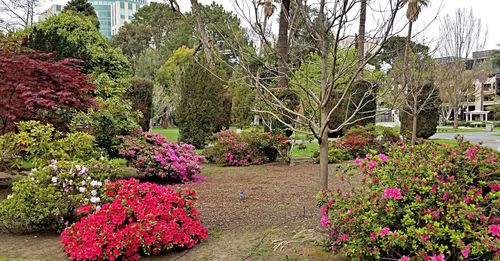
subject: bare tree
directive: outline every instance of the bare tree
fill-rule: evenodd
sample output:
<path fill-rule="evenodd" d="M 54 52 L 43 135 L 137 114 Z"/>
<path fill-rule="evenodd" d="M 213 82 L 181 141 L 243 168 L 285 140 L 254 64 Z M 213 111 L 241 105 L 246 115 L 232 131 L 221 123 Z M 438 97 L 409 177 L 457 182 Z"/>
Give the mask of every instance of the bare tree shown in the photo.
<path fill-rule="evenodd" d="M 372 22 L 380 25 L 371 32 L 371 40 L 376 43 L 372 49 L 368 50 L 371 55 L 360 64 L 357 58 L 349 59 L 348 51 L 356 48 L 356 41 L 348 41 L 352 36 L 348 28 L 354 25 L 358 17 L 355 6 L 359 4 L 361 0 L 335 0 L 331 1 L 321 0 L 317 3 L 308 4 L 305 0 L 296 6 L 302 7 L 294 13 L 301 13 L 306 20 L 307 31 L 311 33 L 317 42 L 317 51 L 320 57 L 318 63 L 320 70 L 319 76 L 309 78 L 307 84 L 297 81 L 293 71 L 291 71 L 290 84 L 305 95 L 300 97 L 302 105 L 310 105 L 314 113 L 307 113 L 302 109 L 297 109 L 280 99 L 273 87 L 272 81 L 277 80 L 271 76 L 262 77 L 255 71 L 255 60 L 266 70 L 271 71 L 272 67 L 267 62 L 263 53 L 260 57 L 240 50 L 241 60 L 239 64 L 253 82 L 261 101 L 265 103 L 267 107 L 255 108 L 255 112 L 271 116 L 293 131 L 314 135 L 320 146 L 320 184 L 323 189 L 328 189 L 328 139 L 329 133 L 334 133 L 363 119 L 355 116 L 364 111 L 365 104 L 369 102 L 375 89 L 376 85 L 372 83 L 372 88 L 366 92 L 361 100 L 354 104 L 355 110 L 350 114 L 334 129 L 329 129 L 329 124 L 333 115 L 337 113 L 346 113 L 341 111 L 341 104 L 347 101 L 358 76 L 364 69 L 367 63 L 377 55 L 386 41 L 395 31 L 393 26 L 396 17 L 401 8 L 402 0 L 388 1 L 386 10 L 380 12 L 380 19 Z M 261 38 L 267 41 L 267 36 L 262 34 L 260 19 L 252 19 L 252 17 L 246 16 L 247 21 Z M 240 14 L 252 13 L 241 9 L 243 5 L 234 0 L 240 9 Z M 253 13 L 259 13 L 257 7 Z M 288 40 L 293 43 L 293 37 Z M 289 20 L 293 21 L 293 17 Z"/>
<path fill-rule="evenodd" d="M 474 15 L 472 9 L 457 9 L 453 15 L 447 15 L 442 19 L 440 29 L 441 41 L 439 47 L 439 53 L 443 57 L 441 71 L 441 76 L 438 82 L 443 97 L 453 114 L 454 124 L 454 129 L 458 128 L 459 112 L 462 107 L 469 97 L 475 94 L 475 87 L 473 83 L 476 80 L 483 79 L 487 73 L 484 69 L 484 66 L 474 65 L 474 70 L 470 71 L 473 65 L 469 59 L 473 51 L 475 51 L 483 47 L 485 43 L 487 33 L 482 28 L 482 20 Z"/>
<path fill-rule="evenodd" d="M 204 49 L 204 53 L 208 64 L 213 66 L 214 60 L 213 53 L 212 49 L 203 19 L 201 12 L 201 10 L 200 5 L 197 0 L 189 0 L 191 1 L 191 5 L 193 16 L 195 17 L 196 25 L 196 29 L 195 31 L 197 35 L 201 42 Z"/>
<path fill-rule="evenodd" d="M 360 3 L 360 12 L 358 36 L 357 40 L 358 40 L 357 46 L 358 58 L 360 64 L 364 63 L 364 47 L 365 43 L 366 23 L 366 16 L 367 0 L 361 0 Z M 362 78 L 362 74 L 361 72 L 361 76 Z"/>
<path fill-rule="evenodd" d="M 0 0 L 0 12 L 5 15 L 5 20 L 0 20 L 3 29 L 10 29 L 23 28 L 34 24 L 34 18 L 37 14 L 36 11 L 37 7 L 41 4 L 42 0 Z"/>

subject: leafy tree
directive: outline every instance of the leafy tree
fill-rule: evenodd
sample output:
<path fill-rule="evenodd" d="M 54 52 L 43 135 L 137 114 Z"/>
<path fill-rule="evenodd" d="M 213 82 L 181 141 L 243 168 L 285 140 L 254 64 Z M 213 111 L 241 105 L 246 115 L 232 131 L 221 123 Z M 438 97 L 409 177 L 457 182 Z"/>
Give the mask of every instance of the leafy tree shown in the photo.
<path fill-rule="evenodd" d="M 83 111 L 94 105 L 94 99 L 86 93 L 95 87 L 88 82 L 88 77 L 83 73 L 78 60 L 70 59 L 56 60 L 50 54 L 33 52 L 29 50 L 20 48 L 18 44 L 12 45 L 8 43 L 0 45 L 0 81 L 0 134 L 15 128 L 14 123 L 19 121 L 32 120 L 32 119 L 59 125 L 61 113 L 67 110 L 78 110 Z M 5 38 L 0 38 L 0 43 L 7 42 Z"/>
<path fill-rule="evenodd" d="M 67 3 L 63 10 L 63 12 L 73 12 L 78 13 L 91 18 L 96 27 L 99 28 L 99 23 L 97 15 L 95 10 L 93 6 L 86 0 L 71 0 L 71 1 Z"/>
<path fill-rule="evenodd" d="M 180 73 L 179 80 L 180 101 L 175 110 L 176 122 L 180 131 L 180 141 L 192 144 L 198 147 L 203 147 L 207 137 L 223 128 L 223 124 L 224 112 L 223 108 L 224 102 L 224 83 L 220 77 L 214 76 L 225 74 L 221 71 L 215 71 L 209 72 L 205 69 L 207 65 L 203 61 L 195 61 L 194 56 L 186 56 L 183 64 L 178 64 L 178 69 Z"/>
<path fill-rule="evenodd" d="M 138 122 L 144 131 L 148 131 L 150 128 L 150 120 L 152 117 L 152 106 L 153 92 L 153 88 L 154 82 L 146 78 L 134 78 L 130 81 L 131 85 L 130 89 L 125 93 L 125 98 L 131 101 L 133 110 L 140 111 L 143 116 Z"/>
<path fill-rule="evenodd" d="M 71 128 L 74 132 L 76 130 L 89 132 L 95 136 L 95 141 L 98 146 L 106 151 L 110 157 L 116 157 L 118 154 L 116 147 L 119 143 L 117 136 L 130 134 L 134 131 L 140 129 L 138 122 L 141 117 L 140 112 L 133 110 L 131 102 L 124 100 L 119 97 L 113 97 L 106 100 L 98 98 L 99 106 L 97 109 L 91 109 L 86 113 L 80 113 L 73 117 L 71 124 Z"/>
<path fill-rule="evenodd" d="M 126 56 L 130 58 L 134 58 L 141 54 L 145 50 L 149 47 L 152 35 L 151 28 L 146 25 L 144 25 L 132 22 L 133 23 L 127 23 L 122 26 L 119 31 L 111 40 L 111 44 L 115 47 L 120 48 Z"/>
<path fill-rule="evenodd" d="M 112 81 L 129 77 L 130 73 L 130 65 L 127 59 L 118 48 L 113 48 L 109 43 L 93 24 L 90 18 L 80 14 L 76 14 L 72 12 L 64 12 L 57 16 L 53 16 L 41 23 L 33 27 L 27 29 L 21 33 L 27 36 L 26 46 L 36 50 L 53 53 L 54 59 L 74 58 L 82 60 L 86 74 L 92 74 L 98 78 L 102 74 L 106 74 L 105 78 L 101 76 L 97 89 L 103 88 L 107 88 L 107 85 L 112 85 Z M 102 78 L 110 80 L 103 83 Z M 103 97 L 108 97 L 111 95 L 104 95 Z"/>
<path fill-rule="evenodd" d="M 234 72 L 232 77 L 229 81 L 229 87 L 232 94 L 231 123 L 235 126 L 242 128 L 250 125 L 253 118 L 252 108 L 255 103 L 255 95 L 254 91 L 247 81 L 243 78 L 241 74 Z"/>
<path fill-rule="evenodd" d="M 418 103 L 420 107 L 423 103 L 426 106 L 420 111 L 416 117 L 417 118 L 416 131 L 416 138 L 423 138 L 427 139 L 436 133 L 439 120 L 439 107 L 441 103 L 439 96 L 438 90 L 434 87 L 433 83 L 428 83 L 423 86 L 422 90 L 419 94 L 417 103 Z M 400 117 L 401 123 L 401 133 L 404 134 L 413 133 L 413 117 L 412 113 L 405 112 L 405 110 L 403 110 Z M 410 105 L 413 105 L 413 101 L 409 100 Z"/>
<path fill-rule="evenodd" d="M 376 66 L 380 68 L 381 64 L 385 63 L 390 65 L 394 65 L 396 57 L 403 57 L 406 45 L 406 38 L 401 36 L 393 36 L 387 40 L 383 47 L 382 51 L 371 61 Z M 420 54 L 428 54 L 429 47 L 412 41 L 410 44 L 410 48 L 412 49 L 413 53 Z"/>

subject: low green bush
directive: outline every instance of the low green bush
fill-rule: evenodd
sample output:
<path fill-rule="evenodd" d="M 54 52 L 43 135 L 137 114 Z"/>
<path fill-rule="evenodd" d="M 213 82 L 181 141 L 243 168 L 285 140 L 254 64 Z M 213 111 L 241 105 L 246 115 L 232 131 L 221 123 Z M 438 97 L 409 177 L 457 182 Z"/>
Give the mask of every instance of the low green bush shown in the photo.
<path fill-rule="evenodd" d="M 47 164 L 51 159 L 66 160 L 88 160 L 100 157 L 100 152 L 94 145 L 94 136 L 82 132 L 66 133 L 56 132 L 53 126 L 49 124 L 43 124 L 37 121 L 18 122 L 18 133 L 13 132 L 0 136 L 0 151 L 2 155 L 1 164 L 10 167 L 20 167 L 26 162 L 30 162 L 36 166 L 42 166 Z"/>
<path fill-rule="evenodd" d="M 328 163 L 331 164 L 338 163 L 349 160 L 353 160 L 355 157 L 351 152 L 350 150 L 344 149 L 333 148 L 329 148 L 328 155 Z M 319 151 L 316 151 L 313 155 L 313 159 L 315 163 L 319 163 L 320 159 Z"/>
<path fill-rule="evenodd" d="M 13 183 L 12 192 L 4 201 L 0 202 L 0 229 L 16 233 L 24 233 L 45 230 L 55 230 L 64 228 L 75 221 L 77 217 L 76 209 L 83 204 L 89 203 L 100 205 L 106 201 L 103 193 L 106 181 L 114 179 L 116 175 L 116 168 L 110 162 L 93 160 L 85 162 L 59 161 L 54 160 L 50 165 L 34 170 L 26 177 Z"/>
<path fill-rule="evenodd" d="M 396 145 L 390 147 L 387 154 L 367 155 L 365 159 L 355 159 L 360 168 L 362 184 L 349 190 L 339 187 L 332 191 L 323 191 L 320 196 L 319 205 L 322 218 L 320 223 L 329 230 L 329 236 L 323 243 L 328 249 L 358 260 L 497 260 L 500 256 L 500 184 L 499 180 L 500 160 L 500 153 L 492 149 L 461 142 L 455 147 L 435 144 L 430 140 L 414 146 Z"/>
<path fill-rule="evenodd" d="M 118 136 L 124 135 L 128 135 L 141 128 L 138 123 L 138 121 L 142 116 L 140 112 L 134 111 L 130 102 L 117 97 L 114 97 L 106 100 L 100 100 L 100 107 L 96 109 L 92 109 L 85 113 L 80 113 L 75 116 L 71 124 L 71 129 L 90 133 L 95 136 L 95 142 L 98 147 L 106 151 L 110 157 L 117 157 L 118 153 L 116 147 L 120 144 Z"/>

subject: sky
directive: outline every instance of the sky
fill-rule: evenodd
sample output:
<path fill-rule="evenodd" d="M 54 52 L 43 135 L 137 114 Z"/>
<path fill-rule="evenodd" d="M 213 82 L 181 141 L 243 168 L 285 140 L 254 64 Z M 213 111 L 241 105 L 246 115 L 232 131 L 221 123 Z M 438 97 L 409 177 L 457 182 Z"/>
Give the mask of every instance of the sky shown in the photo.
<path fill-rule="evenodd" d="M 421 14 L 415 26 L 415 32 L 420 32 L 416 37 L 421 41 L 431 43 L 436 43 L 436 40 L 439 35 L 440 19 L 447 14 L 453 14 L 457 8 L 472 8 L 475 16 L 481 18 L 484 27 L 488 32 L 485 45 L 483 49 L 494 49 L 498 48 L 497 44 L 500 44 L 500 34 L 498 33 L 500 25 L 500 20 L 497 16 L 500 9 L 500 0 L 431 0 L 429 6 L 423 9 Z M 199 0 L 200 3 L 207 4 L 214 2 L 221 4 L 227 10 L 235 11 L 234 0 Z M 53 4 L 65 4 L 69 0 L 46 0 L 40 10 L 44 10 Z M 182 10 L 187 11 L 190 9 L 189 0 L 178 0 Z M 369 0 L 375 5 L 379 2 L 386 2 L 386 0 Z M 397 22 L 401 25 L 406 24 L 406 19 L 401 19 Z M 254 1 L 252 0 L 235 0 L 238 1 Z"/>

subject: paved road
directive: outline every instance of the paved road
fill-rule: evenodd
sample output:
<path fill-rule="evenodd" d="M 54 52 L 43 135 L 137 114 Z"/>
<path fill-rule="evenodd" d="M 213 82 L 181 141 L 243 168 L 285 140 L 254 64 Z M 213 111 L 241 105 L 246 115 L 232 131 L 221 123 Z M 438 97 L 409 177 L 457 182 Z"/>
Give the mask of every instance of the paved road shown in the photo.
<path fill-rule="evenodd" d="M 431 137 L 433 139 L 454 139 L 454 137 L 458 134 L 459 134 L 463 135 L 465 140 L 475 143 L 483 142 L 483 145 L 486 146 L 496 149 L 500 151 L 500 136 L 493 136 L 496 135 L 500 135 L 500 131 L 495 131 L 493 132 L 478 132 L 456 133 L 438 133 Z"/>

